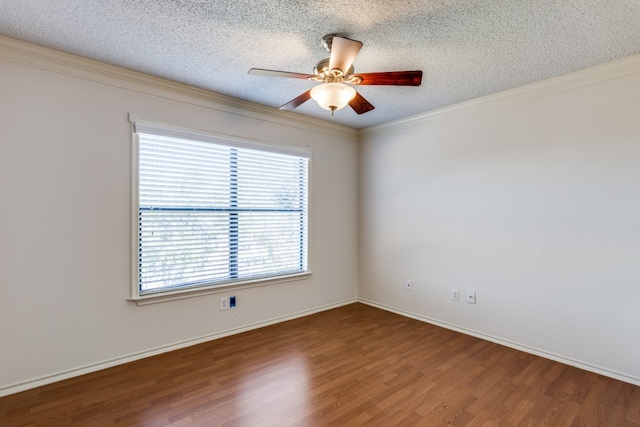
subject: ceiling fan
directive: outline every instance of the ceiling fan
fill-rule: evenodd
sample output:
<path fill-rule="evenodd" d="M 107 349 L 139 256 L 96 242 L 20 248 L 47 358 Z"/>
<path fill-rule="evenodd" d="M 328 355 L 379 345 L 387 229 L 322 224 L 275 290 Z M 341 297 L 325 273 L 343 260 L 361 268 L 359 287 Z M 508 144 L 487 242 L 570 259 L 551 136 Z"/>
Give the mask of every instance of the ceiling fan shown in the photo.
<path fill-rule="evenodd" d="M 321 39 L 322 47 L 330 53 L 330 57 L 319 61 L 313 70 L 314 74 L 308 74 L 253 68 L 247 74 L 258 76 L 281 77 L 303 79 L 321 83 L 278 108 L 285 110 L 292 110 L 312 98 L 323 108 L 331 111 L 332 115 L 337 110 L 344 108 L 348 104 L 358 114 L 363 114 L 376 108 L 354 89 L 351 85 L 383 85 L 406 86 L 420 86 L 422 77 L 422 70 L 366 73 L 355 74 L 352 64 L 363 45 L 362 42 L 350 39 L 338 34 L 328 34 Z"/>

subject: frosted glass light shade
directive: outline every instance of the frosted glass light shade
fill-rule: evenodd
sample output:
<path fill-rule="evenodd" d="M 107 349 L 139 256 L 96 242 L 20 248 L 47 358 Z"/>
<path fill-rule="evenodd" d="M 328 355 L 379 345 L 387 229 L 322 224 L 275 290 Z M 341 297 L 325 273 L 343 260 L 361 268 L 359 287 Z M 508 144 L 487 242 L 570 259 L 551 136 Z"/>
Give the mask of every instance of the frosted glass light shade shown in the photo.
<path fill-rule="evenodd" d="M 311 97 L 324 109 L 331 110 L 332 112 L 344 108 L 356 95 L 355 89 L 345 84 L 339 83 L 325 83 L 314 87 L 311 91 Z"/>

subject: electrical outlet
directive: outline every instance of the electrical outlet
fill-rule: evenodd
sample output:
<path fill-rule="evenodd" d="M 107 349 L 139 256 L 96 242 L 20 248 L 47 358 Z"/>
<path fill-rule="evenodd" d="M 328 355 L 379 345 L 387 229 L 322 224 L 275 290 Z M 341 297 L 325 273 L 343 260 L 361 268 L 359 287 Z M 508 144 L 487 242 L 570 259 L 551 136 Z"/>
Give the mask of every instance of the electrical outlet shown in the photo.
<path fill-rule="evenodd" d="M 235 296 L 231 296 L 230 298 L 229 296 L 229 304 L 230 308 L 235 308 L 236 306 L 236 298 Z"/>
<path fill-rule="evenodd" d="M 452 289 L 451 298 L 454 301 L 459 301 L 459 291 L 456 289 Z"/>
<path fill-rule="evenodd" d="M 229 298 L 227 297 L 221 297 L 220 300 L 220 311 L 227 310 L 229 307 Z"/>
<path fill-rule="evenodd" d="M 410 280 L 406 280 L 405 283 L 405 290 L 410 291 L 412 290 L 412 281 Z"/>
<path fill-rule="evenodd" d="M 467 293 L 467 302 L 471 304 L 475 304 L 476 302 L 476 292 L 472 290 L 468 290 Z"/>

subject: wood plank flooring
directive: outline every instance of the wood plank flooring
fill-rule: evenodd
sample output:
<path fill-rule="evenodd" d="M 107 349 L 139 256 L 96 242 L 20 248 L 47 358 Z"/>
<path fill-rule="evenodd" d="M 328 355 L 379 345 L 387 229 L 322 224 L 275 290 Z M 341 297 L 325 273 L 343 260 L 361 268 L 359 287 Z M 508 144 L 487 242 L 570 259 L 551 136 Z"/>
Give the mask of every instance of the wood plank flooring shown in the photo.
<path fill-rule="evenodd" d="M 458 427 L 467 426 L 595 426 L 640 427 L 640 387 L 615 380 L 361 304 L 347 306 L 127 364 L 16 394 L 0 398 L 0 425 L 6 427 L 29 426 L 436 426 Z"/>

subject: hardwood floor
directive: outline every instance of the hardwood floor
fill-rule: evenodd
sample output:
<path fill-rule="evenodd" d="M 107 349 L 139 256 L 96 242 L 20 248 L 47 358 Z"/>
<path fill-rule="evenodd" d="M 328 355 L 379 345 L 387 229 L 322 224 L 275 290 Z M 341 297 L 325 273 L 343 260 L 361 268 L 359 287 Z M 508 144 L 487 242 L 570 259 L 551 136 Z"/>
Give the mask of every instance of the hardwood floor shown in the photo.
<path fill-rule="evenodd" d="M 364 305 L 355 304 L 225 338 L 0 398 L 0 426 L 386 426 L 599 426 L 640 427 L 640 387 L 622 382 Z"/>

